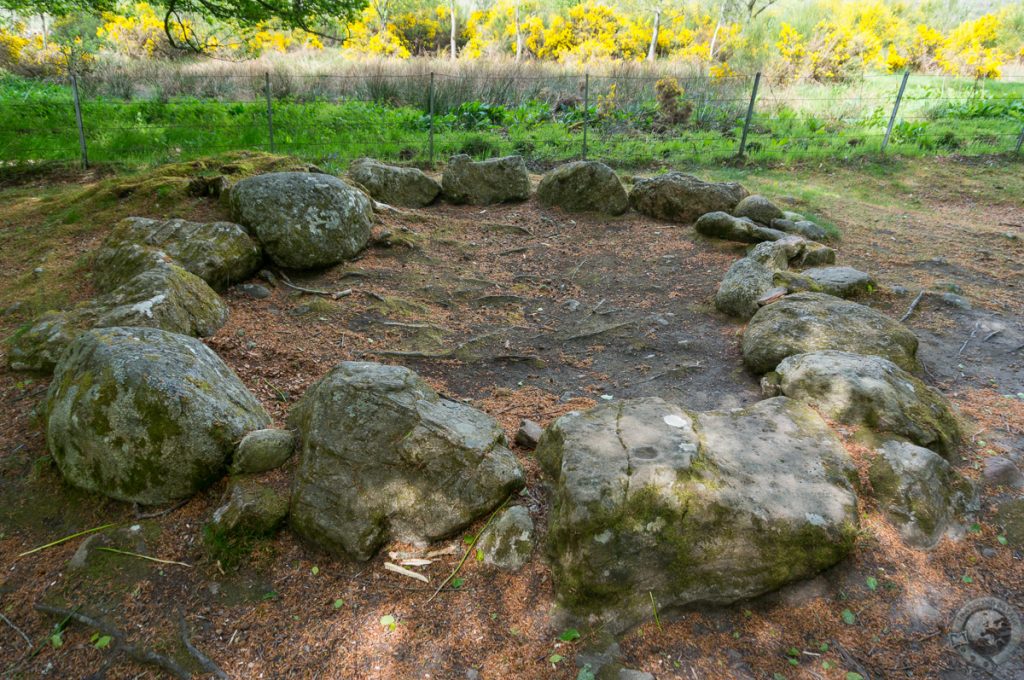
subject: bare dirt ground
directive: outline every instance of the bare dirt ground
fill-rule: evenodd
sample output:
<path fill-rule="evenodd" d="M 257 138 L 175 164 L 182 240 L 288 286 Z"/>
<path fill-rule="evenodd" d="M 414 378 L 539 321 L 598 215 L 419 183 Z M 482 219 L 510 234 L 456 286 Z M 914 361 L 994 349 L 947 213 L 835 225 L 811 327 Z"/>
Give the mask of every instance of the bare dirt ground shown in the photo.
<path fill-rule="evenodd" d="M 306 388 L 341 360 L 362 359 L 409 365 L 451 398 L 464 399 L 497 417 L 512 439 L 520 418 L 549 421 L 602 400 L 655 394 L 694 410 L 742 407 L 760 399 L 756 378 L 741 367 L 738 340 L 744 326 L 715 312 L 711 301 L 720 278 L 744 247 L 699 238 L 689 226 L 657 222 L 632 213 L 614 219 L 566 214 L 530 203 L 486 208 L 441 205 L 380 215 L 379 243 L 356 261 L 320 273 L 286 273 L 298 287 L 352 293 L 339 298 L 301 293 L 280 283 L 262 300 L 233 289 L 225 293 L 232 318 L 208 341 L 280 422 Z M 134 508 L 66 487 L 47 454 L 37 411 L 47 380 L 2 370 L 0 381 L 0 612 L 39 648 L 0 621 L 0 669 L 12 677 L 85 677 L 102 669 L 108 678 L 159 677 L 157 671 L 119 659 L 106 669 L 110 651 L 94 648 L 91 629 L 69 624 L 59 647 L 46 640 L 56 620 L 33 609 L 41 601 L 103 615 L 141 645 L 186 660 L 177 632 L 179 615 L 189 621 L 195 644 L 236 678 L 575 678 L 574 658 L 593 638 L 562 642 L 550 616 L 555 605 L 542 547 L 549 490 L 529 452 L 515 449 L 528 472 L 528 488 L 521 498 L 538 523 L 540 542 L 528 567 L 513 576 L 467 560 L 464 586 L 428 598 L 465 550 L 461 535 L 450 539 L 455 551 L 425 569 L 428 586 L 382 570 L 386 553 L 364 564 L 330 559 L 300 544 L 287 531 L 258 545 L 239 565 L 224 569 L 204 549 L 200 530 L 219 503 L 223 482 L 163 516 L 139 519 Z M 927 291 L 906 323 L 920 336 L 928 379 L 959 406 L 968 432 L 961 471 L 975 479 L 987 455 L 1022 456 L 1024 441 L 1024 376 L 1024 176 L 1019 162 L 944 159 L 887 167 L 699 172 L 733 179 L 837 226 L 839 261 L 875 274 L 882 288 L 866 302 L 899 319 L 921 289 Z M 854 557 L 816 580 L 758 600 L 709 611 L 668 612 L 620 641 L 626 663 L 662 678 L 818 678 L 983 677 L 970 671 L 946 642 L 947 627 L 961 604 L 976 597 L 995 595 L 1024 611 L 1024 547 L 1001 544 L 991 507 L 1010 490 L 986 489 L 978 522 L 961 537 L 927 553 L 906 548 L 867 497 L 861 499 L 863 533 Z M 132 214 L 208 219 L 227 217 L 216 200 L 185 197 L 181 181 L 157 182 L 122 193 L 123 179 L 67 175 L 0 189 L 0 306 L 5 337 L 39 310 L 90 295 L 87 254 L 117 217 Z M 191 565 L 158 564 L 112 553 L 86 571 L 67 568 L 80 538 L 22 558 L 20 553 L 66 535 L 106 523 L 142 524 L 147 554 Z M 267 482 L 287 490 L 290 466 L 267 474 Z M 860 465 L 872 455 L 841 429 Z M 380 624 L 383 616 L 395 617 L 394 631 Z"/>

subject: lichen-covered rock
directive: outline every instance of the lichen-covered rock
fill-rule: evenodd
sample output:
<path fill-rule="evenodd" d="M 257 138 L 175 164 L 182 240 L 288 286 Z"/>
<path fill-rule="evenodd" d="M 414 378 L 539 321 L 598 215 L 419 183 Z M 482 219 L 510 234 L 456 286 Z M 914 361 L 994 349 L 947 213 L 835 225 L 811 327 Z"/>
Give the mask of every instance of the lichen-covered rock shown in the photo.
<path fill-rule="evenodd" d="M 353 161 L 349 168 L 349 176 L 367 190 L 374 199 L 387 204 L 408 207 L 423 207 L 433 202 L 441 192 L 441 184 L 416 168 L 410 168 L 387 165 L 371 158 L 363 158 Z"/>
<path fill-rule="evenodd" d="M 691 223 L 704 214 L 719 211 L 730 213 L 740 201 L 749 194 L 739 183 L 722 183 L 706 182 L 694 176 L 678 172 L 670 172 L 663 175 L 636 181 L 629 196 L 630 204 L 637 212 L 655 218 L 682 223 Z"/>
<path fill-rule="evenodd" d="M 576 161 L 556 167 L 543 176 L 537 188 L 537 199 L 544 205 L 560 207 L 568 211 L 577 212 L 593 211 L 610 215 L 621 215 L 629 208 L 628 195 L 620 180 L 612 169 L 603 163 L 595 161 Z"/>
<path fill-rule="evenodd" d="M 226 501 L 214 512 L 211 522 L 206 526 L 207 538 L 219 542 L 235 540 L 240 538 L 255 537 L 269 534 L 281 527 L 287 517 L 289 504 L 288 498 L 278 493 L 270 487 L 248 476 L 232 477 L 226 493 Z"/>
<path fill-rule="evenodd" d="M 816 242 L 810 241 L 798 235 L 786 235 L 785 237 L 772 241 L 765 241 L 754 246 L 748 251 L 748 257 L 777 270 L 783 270 L 791 266 L 801 267 L 831 264 L 835 262 L 836 254 L 833 249 Z"/>
<path fill-rule="evenodd" d="M 758 300 L 775 286 L 775 270 L 749 257 L 745 257 L 737 261 L 730 267 L 718 288 L 715 298 L 716 309 L 731 316 L 744 319 L 752 317 L 759 307 Z"/>
<path fill-rule="evenodd" d="M 157 329 L 117 327 L 83 331 L 62 355 L 45 401 L 47 447 L 68 483 L 120 500 L 152 505 L 185 498 L 208 486 L 224 473 L 236 444 L 248 431 L 266 427 L 271 420 L 259 403 L 221 359 L 197 339 Z"/>
<path fill-rule="evenodd" d="M 508 571 L 519 571 L 529 559 L 533 549 L 534 524 L 527 509 L 521 506 L 514 506 L 503 511 L 493 520 L 491 525 L 481 539 L 478 545 L 483 555 L 483 562 Z"/>
<path fill-rule="evenodd" d="M 522 156 L 509 156 L 474 162 L 468 155 L 460 154 L 450 159 L 443 173 L 442 180 L 442 189 L 444 197 L 451 202 L 484 205 L 506 202 L 527 200 L 530 195 L 530 183 L 529 174 Z"/>
<path fill-rule="evenodd" d="M 801 274 L 812 282 L 820 291 L 837 297 L 848 298 L 863 295 L 872 291 L 875 286 L 875 281 L 869 274 L 850 267 L 842 266 L 830 266 L 828 267 L 815 267 L 804 270 Z"/>
<path fill-rule="evenodd" d="M 794 221 L 789 219 L 781 218 L 775 218 L 768 225 L 774 229 L 801 236 L 813 241 L 822 241 L 827 240 L 828 234 L 824 228 L 811 221 L 805 220 Z"/>
<path fill-rule="evenodd" d="M 1024 547 L 1024 497 L 1006 499 L 998 505 L 995 518 L 996 522 L 1001 528 L 1009 544 L 1016 547 Z"/>
<path fill-rule="evenodd" d="M 30 325 L 18 331 L 11 339 L 8 353 L 9 365 L 15 370 L 52 371 L 63 351 L 84 329 L 118 326 L 152 327 L 186 335 L 203 336 L 211 335 L 224 324 L 228 316 L 228 308 L 216 293 L 201 279 L 176 265 L 160 261 L 157 265 L 138 274 L 110 292 L 80 304 L 71 310 L 46 313 Z"/>
<path fill-rule="evenodd" d="M 748 218 L 740 217 L 734 217 L 725 212 L 720 211 L 703 214 L 699 217 L 694 225 L 697 232 L 708 237 L 747 243 L 758 243 L 764 241 L 774 241 L 787 237 L 784 232 L 761 226 Z"/>
<path fill-rule="evenodd" d="M 262 259 L 260 248 L 240 225 L 229 222 L 198 223 L 180 219 L 158 220 L 139 217 L 128 217 L 116 226 L 96 254 L 94 264 L 99 280 L 118 276 L 118 270 L 124 268 L 125 261 L 132 259 L 117 251 L 125 247 L 133 254 L 138 246 L 155 248 L 173 258 L 174 262 L 205 281 L 216 290 L 221 290 L 234 283 L 248 278 L 258 269 Z"/>
<path fill-rule="evenodd" d="M 877 311 L 865 306 L 822 293 L 807 292 L 788 296 L 772 304 L 760 308 L 751 319 L 744 334 L 741 347 L 745 364 L 756 373 L 771 371 L 785 358 L 792 355 L 827 350 L 843 350 L 865 355 L 877 355 L 888 359 L 905 370 L 916 372 L 921 368 L 916 356 L 918 341 L 914 334 L 901 324 Z"/>
<path fill-rule="evenodd" d="M 441 398 L 416 373 L 402 367 L 363 362 L 343 362 L 310 388 L 291 411 L 289 422 L 298 432 L 301 444 L 292 497 L 290 525 L 302 538 L 326 551 L 366 561 L 390 538 L 421 544 L 450 535 L 498 506 L 508 495 L 524 485 L 524 473 L 505 443 L 503 431 L 493 418 L 464 404 Z"/>
<path fill-rule="evenodd" d="M 732 214 L 737 217 L 745 217 L 765 226 L 772 226 L 773 219 L 774 220 L 783 218 L 783 212 L 769 200 L 764 196 L 753 194 L 742 199 L 733 209 Z"/>
<path fill-rule="evenodd" d="M 279 266 L 300 269 L 325 267 L 350 259 L 366 246 L 371 235 L 372 208 L 370 200 L 364 193 L 333 176 L 317 173 L 281 172 L 259 175 L 241 180 L 231 188 L 228 198 L 233 219 L 245 226 L 260 243 L 269 257 Z"/>
<path fill-rule="evenodd" d="M 865 426 L 876 432 L 894 434 L 939 452 L 946 458 L 955 458 L 961 434 L 957 420 L 948 403 L 941 394 L 890 361 L 880 356 L 866 356 L 843 351 L 828 350 L 791 356 L 783 360 L 776 369 L 782 394 L 814 405 L 831 418 L 848 424 Z"/>
<path fill-rule="evenodd" d="M 651 596 L 663 611 L 696 603 L 728 603 L 766 592 L 834 565 L 852 549 L 857 528 L 856 500 L 850 482 L 855 469 L 840 442 L 813 409 L 781 396 L 740 411 L 691 414 L 657 397 L 606 404 L 559 418 L 545 432 L 536 455 L 554 482 L 553 506 L 549 519 L 548 546 L 557 598 L 575 616 L 592 616 L 616 632 L 651 616 Z"/>
<path fill-rule="evenodd" d="M 975 502 L 975 492 L 971 483 L 959 475 L 943 458 L 926 448 L 903 442 L 889 441 L 882 446 L 869 470 L 869 477 L 874 494 L 887 517 L 895 524 L 901 536 L 911 546 L 926 549 L 934 547 L 947 532 L 956 526 L 956 517 L 971 509 Z"/>
<path fill-rule="evenodd" d="M 263 429 L 250 432 L 239 442 L 231 467 L 232 474 L 248 474 L 264 472 L 281 466 L 291 457 L 295 447 L 295 436 L 291 431 L 279 429 Z"/>
<path fill-rule="evenodd" d="M 109 293 L 141 274 L 151 269 L 173 263 L 172 259 L 167 253 L 154 247 L 132 243 L 118 243 L 113 247 L 103 246 L 94 252 L 92 264 L 94 285 L 102 293 Z"/>

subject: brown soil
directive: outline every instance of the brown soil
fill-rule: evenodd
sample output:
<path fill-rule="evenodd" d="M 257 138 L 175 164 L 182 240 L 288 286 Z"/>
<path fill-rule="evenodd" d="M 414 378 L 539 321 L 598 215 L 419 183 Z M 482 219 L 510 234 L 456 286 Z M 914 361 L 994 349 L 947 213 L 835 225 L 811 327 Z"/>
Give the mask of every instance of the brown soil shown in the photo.
<path fill-rule="evenodd" d="M 741 246 L 699 239 L 690 227 L 661 223 L 631 213 L 621 218 L 570 215 L 528 204 L 482 208 L 443 205 L 380 215 L 380 244 L 349 264 L 318 273 L 286 273 L 297 286 L 352 293 L 340 298 L 302 294 L 279 283 L 267 299 L 253 299 L 234 288 L 225 294 L 232 317 L 208 342 L 281 422 L 302 391 L 341 360 L 364 359 L 409 365 L 447 396 L 466 400 L 498 418 L 512 440 L 521 417 L 546 423 L 566 412 L 612 398 L 657 395 L 695 410 L 740 407 L 760 399 L 756 378 L 742 368 L 737 344 L 743 326 L 716 313 L 710 301 L 727 266 L 744 252 Z M 235 678 L 467 678 L 575 678 L 574 658 L 594 637 L 561 643 L 551 617 L 555 604 L 541 546 L 523 572 L 509 575 L 467 560 L 462 587 L 427 599 L 462 555 L 462 536 L 449 541 L 458 550 L 424 569 L 430 586 L 383 571 L 387 551 L 366 564 L 330 559 L 283 533 L 258 545 L 238 566 L 224 570 L 204 549 L 200 530 L 220 501 L 223 482 L 162 517 L 136 521 L 136 509 L 67 488 L 49 459 L 36 411 L 47 381 L 3 370 L 0 383 L 0 611 L 38 645 L 56 622 L 32 609 L 40 600 L 103 615 L 146 647 L 186 660 L 176 632 L 179 612 L 188 619 L 195 644 Z M 1024 612 L 1022 548 L 1000 545 L 990 508 L 1010 491 L 987 489 L 977 529 L 928 553 L 906 548 L 866 496 L 863 500 L 863 534 L 854 557 L 813 582 L 730 608 L 688 612 L 637 628 L 620 641 L 626 664 L 664 678 L 783 677 L 791 678 L 930 677 L 967 668 L 944 639 L 953 614 L 965 601 L 985 595 L 1000 597 Z M 1024 392 L 1024 312 L 1020 293 L 1024 246 L 1001 236 L 1024 222 L 1021 200 L 972 199 L 933 181 L 975 170 L 951 161 L 923 161 L 903 185 L 845 170 L 819 181 L 842 194 L 842 182 L 877 182 L 888 197 L 913 194 L 913 207 L 836 196 L 822 208 L 841 231 L 840 262 L 876 273 L 883 288 L 868 302 L 899 318 L 919 289 L 945 283 L 959 286 L 974 308 L 961 310 L 928 293 L 908 323 L 920 336 L 929 379 L 961 408 L 967 427 L 963 472 L 976 478 L 983 457 L 1018 453 L 1024 443 L 1024 399 L 1004 396 Z M 97 671 L 110 654 L 90 644 L 92 631 L 71 623 L 59 648 L 47 643 L 30 659 L 24 639 L 0 621 L 0 668 L 13 677 L 78 677 Z M 97 525 L 138 522 L 146 526 L 148 554 L 191 564 L 189 568 L 117 556 L 100 569 L 68 570 L 81 538 L 19 559 L 24 550 Z M 515 449 L 528 472 L 528 491 L 519 500 L 535 514 L 542 544 L 549 489 L 529 452 Z M 70 263 L 102 239 L 101 228 L 75 230 L 54 242 L 46 261 Z M 224 215 L 215 200 L 172 198 L 156 214 L 207 219 Z M 17 188 L 8 215 L 0 215 L 0 233 L 46 217 L 26 203 L 28 188 Z M 775 196 L 797 178 L 780 173 L 743 181 Z M 23 283 L 36 261 L 0 255 L 3 274 Z M 119 659 L 105 677 L 160 677 L 155 671 Z M 1003 177 L 1020 187 L 1019 164 L 979 172 L 975 185 Z M 89 291 L 74 276 L 53 283 L 66 286 L 60 300 L 75 300 Z M 31 317 L 27 307 L 0 318 L 4 336 Z M 860 466 L 873 455 L 842 430 Z M 266 475 L 268 482 L 287 490 L 288 467 Z M 97 178 L 59 178 L 68 192 Z M 379 623 L 386 614 L 398 621 L 393 631 Z M 887 288 L 897 283 L 911 289 L 901 297 Z M 841 618 L 847 608 L 857 618 L 851 626 Z"/>

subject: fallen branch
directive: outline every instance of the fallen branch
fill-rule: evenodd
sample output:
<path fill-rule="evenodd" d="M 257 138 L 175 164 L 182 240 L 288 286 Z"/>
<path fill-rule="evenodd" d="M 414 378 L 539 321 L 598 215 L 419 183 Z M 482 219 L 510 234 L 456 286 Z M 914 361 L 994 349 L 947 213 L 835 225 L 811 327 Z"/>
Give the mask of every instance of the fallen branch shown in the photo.
<path fill-rule="evenodd" d="M 0 619 L 16 632 L 24 639 L 30 650 L 33 648 L 32 642 L 30 638 L 17 626 L 4 615 L 0 612 Z"/>
<path fill-rule="evenodd" d="M 923 289 L 915 298 L 912 302 L 906 313 L 899 319 L 901 323 L 906 321 L 910 317 L 917 307 L 921 300 L 924 294 Z"/>
<path fill-rule="evenodd" d="M 179 614 L 179 627 L 181 639 L 189 653 L 196 659 L 206 672 L 210 673 L 220 680 L 230 680 L 229 676 L 213 661 L 192 644 L 187 623 L 183 615 Z"/>
<path fill-rule="evenodd" d="M 564 338 L 562 342 L 566 342 L 593 337 L 627 326 L 633 325 L 637 322 L 631 321 L 626 321 L 608 325 L 595 329 L 572 335 Z"/>
<path fill-rule="evenodd" d="M 390 562 L 385 562 L 384 565 L 385 570 L 410 578 L 421 581 L 425 583 L 429 583 L 429 579 L 424 575 L 419 573 L 392 563 Z"/>
<path fill-rule="evenodd" d="M 171 513 L 187 504 L 190 499 L 186 498 L 171 506 L 162 510 L 145 513 L 139 513 L 136 507 L 135 515 L 136 519 L 149 519 L 163 516 Z"/>
<path fill-rule="evenodd" d="M 23 557 L 55 546 L 78 537 L 116 526 L 114 523 L 111 523 L 89 529 L 64 537 L 52 542 L 19 554 L 18 557 Z"/>
<path fill-rule="evenodd" d="M 149 556 L 142 554 L 117 549 L 108 547 L 98 547 L 97 550 L 108 552 L 116 554 L 138 558 L 158 563 L 182 566 L 190 568 L 193 565 L 177 561 L 163 559 Z"/>
<path fill-rule="evenodd" d="M 476 545 L 479 541 L 480 537 L 484 534 L 494 518 L 505 506 L 509 502 L 507 497 L 504 502 L 492 513 L 479 533 L 474 536 L 466 551 L 460 561 L 448 576 L 442 582 L 430 597 L 424 604 L 429 604 L 452 579 L 456 577 L 468 558 L 473 552 Z"/>
<path fill-rule="evenodd" d="M 134 661 L 143 665 L 156 666 L 176 678 L 183 680 L 191 680 L 191 673 L 172 659 L 142 647 L 129 643 L 124 633 L 106 622 L 81 613 L 77 611 L 42 603 L 37 603 L 34 608 L 38 611 L 59 616 L 63 616 L 111 637 L 115 642 L 111 653 L 123 653 Z"/>
<path fill-rule="evenodd" d="M 332 292 L 328 291 L 304 287 L 293 283 L 282 271 L 278 271 L 277 274 L 284 285 L 295 290 L 309 294 L 318 295 L 331 298 L 336 300 L 342 297 L 346 297 L 354 293 L 351 288 L 339 291 Z"/>

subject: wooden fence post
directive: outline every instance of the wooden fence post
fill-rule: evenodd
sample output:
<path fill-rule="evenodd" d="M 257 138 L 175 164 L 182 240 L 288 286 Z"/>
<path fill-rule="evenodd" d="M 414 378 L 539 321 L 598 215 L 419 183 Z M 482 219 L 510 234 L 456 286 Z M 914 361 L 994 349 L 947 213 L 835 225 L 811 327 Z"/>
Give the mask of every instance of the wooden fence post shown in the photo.
<path fill-rule="evenodd" d="M 429 167 L 434 168 L 434 109 L 435 87 L 435 74 L 431 70 L 430 75 L 428 100 L 429 130 Z"/>
<path fill-rule="evenodd" d="M 78 134 L 80 146 L 80 151 L 82 167 L 87 169 L 89 165 L 88 160 L 86 139 L 84 130 L 84 126 L 76 74 L 72 73 L 71 80 L 73 99 Z"/>
<path fill-rule="evenodd" d="M 586 161 L 588 148 L 587 145 L 587 138 L 589 118 L 589 73 L 585 72 L 584 93 L 584 107 L 583 130 L 582 153 L 582 159 Z"/>
<path fill-rule="evenodd" d="M 903 76 L 894 106 L 881 147 L 881 152 L 884 156 L 885 151 L 890 139 L 891 135 L 898 113 L 900 105 L 909 77 L 909 70 L 904 72 Z"/>
<path fill-rule="evenodd" d="M 761 72 L 757 72 L 755 76 L 746 116 L 744 123 L 741 139 L 738 152 L 738 157 L 744 157 L 747 138 L 752 119 L 761 76 Z"/>
<path fill-rule="evenodd" d="M 269 148 L 271 153 L 275 153 L 272 105 L 272 100 L 270 80 L 270 76 L 269 72 L 265 72 L 265 93 L 267 109 L 268 130 Z"/>

